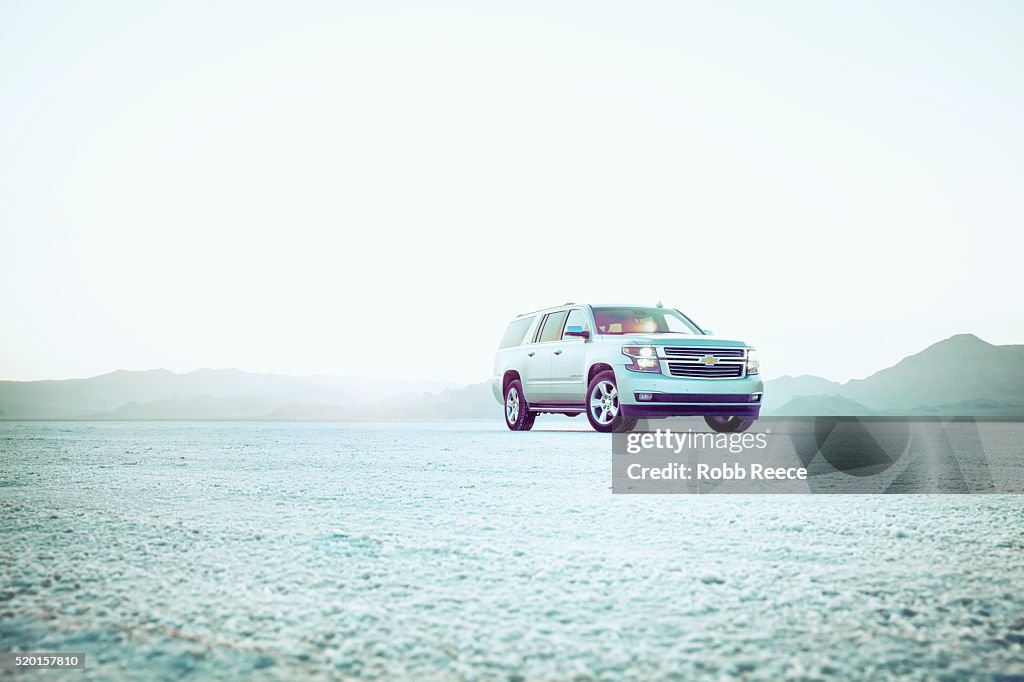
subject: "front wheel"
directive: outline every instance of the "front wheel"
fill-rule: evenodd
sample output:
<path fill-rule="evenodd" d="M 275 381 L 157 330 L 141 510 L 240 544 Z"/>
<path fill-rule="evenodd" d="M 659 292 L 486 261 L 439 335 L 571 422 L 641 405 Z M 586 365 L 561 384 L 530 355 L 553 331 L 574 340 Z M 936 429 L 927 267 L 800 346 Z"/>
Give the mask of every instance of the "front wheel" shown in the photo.
<path fill-rule="evenodd" d="M 747 430 L 756 420 L 755 418 L 734 416 L 704 416 L 706 422 L 714 431 L 722 433 L 743 432 Z"/>
<path fill-rule="evenodd" d="M 510 382 L 506 390 L 505 401 L 505 421 L 508 428 L 514 431 L 527 431 L 532 429 L 537 415 L 529 410 L 529 406 L 523 393 L 520 381 L 515 380 Z"/>
<path fill-rule="evenodd" d="M 637 425 L 638 420 L 634 418 L 625 418 L 622 414 L 613 371 L 604 371 L 595 376 L 590 382 L 587 392 L 587 417 L 592 427 L 597 431 L 604 433 L 619 433 L 631 431 Z"/>

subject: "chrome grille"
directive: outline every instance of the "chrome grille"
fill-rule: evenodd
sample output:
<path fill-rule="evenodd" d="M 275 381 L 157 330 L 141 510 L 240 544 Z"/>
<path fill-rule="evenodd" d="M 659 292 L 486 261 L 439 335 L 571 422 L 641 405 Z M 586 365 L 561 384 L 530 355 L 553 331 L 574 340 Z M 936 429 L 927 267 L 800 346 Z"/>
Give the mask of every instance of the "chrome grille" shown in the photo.
<path fill-rule="evenodd" d="M 671 361 L 667 363 L 670 376 L 680 377 L 709 378 L 735 378 L 743 376 L 744 364 L 742 360 L 738 362 L 728 362 L 724 361 L 714 365 L 708 365 L 698 362 L 685 362 Z"/>
<path fill-rule="evenodd" d="M 744 376 L 747 350 L 743 347 L 724 347 L 706 346 L 704 347 L 664 347 L 663 354 L 668 360 L 667 365 L 668 373 L 672 376 L 710 379 L 723 378 L 738 378 Z M 707 356 L 713 356 L 717 361 L 710 365 L 702 361 Z"/>
<path fill-rule="evenodd" d="M 700 358 L 706 355 L 713 355 L 719 358 L 745 358 L 745 349 L 736 347 L 664 347 L 664 355 L 669 358 Z"/>

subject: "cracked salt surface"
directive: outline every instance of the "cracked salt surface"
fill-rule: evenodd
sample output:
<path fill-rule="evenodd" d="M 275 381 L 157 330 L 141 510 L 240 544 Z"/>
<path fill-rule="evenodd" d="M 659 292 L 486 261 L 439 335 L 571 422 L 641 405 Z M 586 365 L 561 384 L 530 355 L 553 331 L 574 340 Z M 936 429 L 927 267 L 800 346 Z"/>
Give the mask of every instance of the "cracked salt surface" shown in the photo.
<path fill-rule="evenodd" d="M 507 433 L 499 422 L 384 424 L 206 423 L 0 423 L 0 650 L 87 652 L 86 670 L 40 673 L 48 679 L 404 679 L 822 679 L 1024 679 L 1024 496 L 611 496 L 611 439 L 600 434 L 540 429 L 584 429 L 583 421 L 541 419 L 533 433 Z"/>

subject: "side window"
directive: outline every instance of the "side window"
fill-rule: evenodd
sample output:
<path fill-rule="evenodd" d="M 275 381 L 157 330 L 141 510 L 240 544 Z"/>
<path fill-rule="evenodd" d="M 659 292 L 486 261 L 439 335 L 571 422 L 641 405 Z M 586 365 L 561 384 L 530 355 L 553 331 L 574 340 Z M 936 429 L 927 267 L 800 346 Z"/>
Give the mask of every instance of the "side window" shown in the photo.
<path fill-rule="evenodd" d="M 558 341 L 561 337 L 562 331 L 567 315 L 567 311 L 557 311 L 559 312 L 550 313 L 545 317 L 538 341 L 541 342 Z"/>
<path fill-rule="evenodd" d="M 577 308 L 569 311 L 565 324 L 566 329 L 570 326 L 577 326 L 581 327 L 585 330 L 588 330 L 588 325 L 586 321 L 586 318 L 582 310 Z M 563 331 L 562 339 L 566 338 Z"/>
<path fill-rule="evenodd" d="M 693 327 L 680 318 L 670 314 L 664 315 L 665 326 L 669 332 L 689 334 L 695 334 Z"/>
<path fill-rule="evenodd" d="M 499 349 L 502 349 L 511 347 L 521 345 L 535 317 L 528 317 L 515 320 L 509 324 L 499 345 Z"/>

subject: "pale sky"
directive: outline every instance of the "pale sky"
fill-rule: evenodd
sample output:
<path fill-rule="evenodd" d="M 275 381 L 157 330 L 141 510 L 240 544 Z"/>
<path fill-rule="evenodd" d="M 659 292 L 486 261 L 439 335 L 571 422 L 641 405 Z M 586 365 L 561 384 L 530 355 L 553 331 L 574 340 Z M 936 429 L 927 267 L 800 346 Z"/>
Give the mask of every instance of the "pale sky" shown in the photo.
<path fill-rule="evenodd" d="M 810 373 L 838 380 L 862 377 L 953 333 L 972 332 L 993 343 L 1024 343 L 1022 248 L 1024 244 L 1024 2 L 588 3 L 203 2 L 0 2 L 0 379 L 85 377 L 118 369 L 233 367 L 259 372 L 373 375 L 472 382 L 489 378 L 496 342 L 515 313 L 564 302 L 663 303 L 680 308 L 704 326 L 759 346 L 764 376 Z"/>

